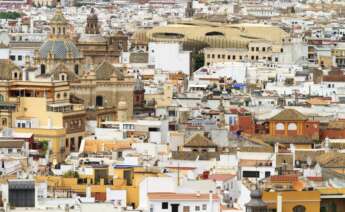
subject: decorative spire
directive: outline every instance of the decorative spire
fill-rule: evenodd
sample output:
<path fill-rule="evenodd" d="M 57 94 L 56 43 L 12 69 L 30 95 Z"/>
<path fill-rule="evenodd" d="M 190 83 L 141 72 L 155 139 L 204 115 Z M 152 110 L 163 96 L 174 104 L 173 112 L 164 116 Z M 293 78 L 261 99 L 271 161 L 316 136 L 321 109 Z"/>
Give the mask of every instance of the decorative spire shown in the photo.
<path fill-rule="evenodd" d="M 68 20 L 65 17 L 63 13 L 62 7 L 60 1 L 58 1 L 57 4 L 54 15 L 50 21 L 50 25 L 51 29 L 50 38 L 65 38 L 67 33 L 68 24 Z"/>

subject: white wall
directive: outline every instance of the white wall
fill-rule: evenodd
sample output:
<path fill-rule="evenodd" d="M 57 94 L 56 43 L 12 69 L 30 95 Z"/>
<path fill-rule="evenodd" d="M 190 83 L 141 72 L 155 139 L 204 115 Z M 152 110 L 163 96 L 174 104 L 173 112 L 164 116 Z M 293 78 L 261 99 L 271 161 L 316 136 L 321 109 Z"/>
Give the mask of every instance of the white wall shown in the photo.
<path fill-rule="evenodd" d="M 168 202 L 168 209 L 162 209 L 162 202 L 164 201 L 151 201 L 149 202 L 150 206 L 153 210 L 153 212 L 168 212 L 172 211 L 171 204 L 179 204 L 178 211 L 183 211 L 183 206 L 189 206 L 190 208 L 189 212 L 200 212 L 198 211 L 205 212 L 219 212 L 220 210 L 220 202 L 218 201 L 211 201 L 213 202 L 207 200 L 203 201 L 177 201 L 167 200 L 163 202 Z M 200 210 L 196 211 L 196 206 L 200 206 Z M 203 205 L 206 205 L 206 210 L 203 210 Z"/>
<path fill-rule="evenodd" d="M 154 65 L 156 69 L 162 69 L 163 71 L 167 71 L 175 73 L 176 72 L 182 71 L 184 73 L 189 75 L 190 71 L 190 52 L 188 51 L 184 51 L 181 49 L 181 45 L 178 43 L 151 42 L 150 42 L 149 45 L 149 63 L 150 65 Z"/>
<path fill-rule="evenodd" d="M 148 201 L 147 193 L 154 192 L 176 192 L 176 188 L 177 184 L 175 180 L 173 178 L 169 177 L 146 177 L 139 185 L 139 208 L 142 209 L 147 209 L 149 208 Z"/>
<path fill-rule="evenodd" d="M 125 190 L 113 190 L 109 188 L 107 188 L 106 191 L 106 201 L 114 201 L 114 204 L 115 206 L 126 207 L 127 203 L 127 197 L 126 199 L 127 193 L 127 191 Z"/>

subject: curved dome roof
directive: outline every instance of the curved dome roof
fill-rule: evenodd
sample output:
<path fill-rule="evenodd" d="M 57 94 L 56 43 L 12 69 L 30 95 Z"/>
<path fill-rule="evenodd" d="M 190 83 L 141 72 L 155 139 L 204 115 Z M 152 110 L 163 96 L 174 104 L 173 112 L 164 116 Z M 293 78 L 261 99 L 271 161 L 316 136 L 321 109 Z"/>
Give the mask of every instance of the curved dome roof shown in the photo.
<path fill-rule="evenodd" d="M 68 57 L 69 51 L 71 54 L 71 58 L 77 59 L 82 57 L 79 51 L 79 50 L 71 40 L 57 40 L 53 39 L 55 40 L 49 40 L 43 43 L 39 50 L 40 57 L 43 58 L 48 58 L 49 53 L 51 53 L 55 60 L 56 59 L 65 59 L 70 57 Z"/>

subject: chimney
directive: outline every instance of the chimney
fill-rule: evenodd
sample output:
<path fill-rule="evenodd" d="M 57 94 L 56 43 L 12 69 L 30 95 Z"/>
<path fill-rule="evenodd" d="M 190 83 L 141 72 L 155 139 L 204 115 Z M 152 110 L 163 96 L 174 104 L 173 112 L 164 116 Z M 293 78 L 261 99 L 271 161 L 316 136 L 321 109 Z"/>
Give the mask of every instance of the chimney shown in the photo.
<path fill-rule="evenodd" d="M 283 211 L 282 208 L 282 194 L 283 193 L 279 192 L 277 198 L 277 212 L 282 212 Z"/>

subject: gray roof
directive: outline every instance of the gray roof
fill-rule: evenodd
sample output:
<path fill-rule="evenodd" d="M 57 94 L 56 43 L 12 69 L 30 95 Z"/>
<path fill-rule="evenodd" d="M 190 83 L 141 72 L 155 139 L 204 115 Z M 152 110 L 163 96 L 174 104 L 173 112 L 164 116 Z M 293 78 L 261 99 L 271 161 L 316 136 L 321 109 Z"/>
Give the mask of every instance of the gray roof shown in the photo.
<path fill-rule="evenodd" d="M 14 180 L 9 180 L 8 183 L 9 189 L 33 189 L 35 188 L 35 184 L 34 180 L 26 180 L 22 179 L 24 180 L 12 179 Z"/>
<path fill-rule="evenodd" d="M 72 41 L 67 39 L 65 40 L 49 40 L 44 43 L 43 44 L 40 48 L 39 51 L 41 59 L 42 58 L 47 58 L 50 51 L 53 55 L 55 60 L 56 59 L 66 59 L 69 51 L 72 55 L 72 58 L 81 58 L 81 55 L 78 49 Z"/>

